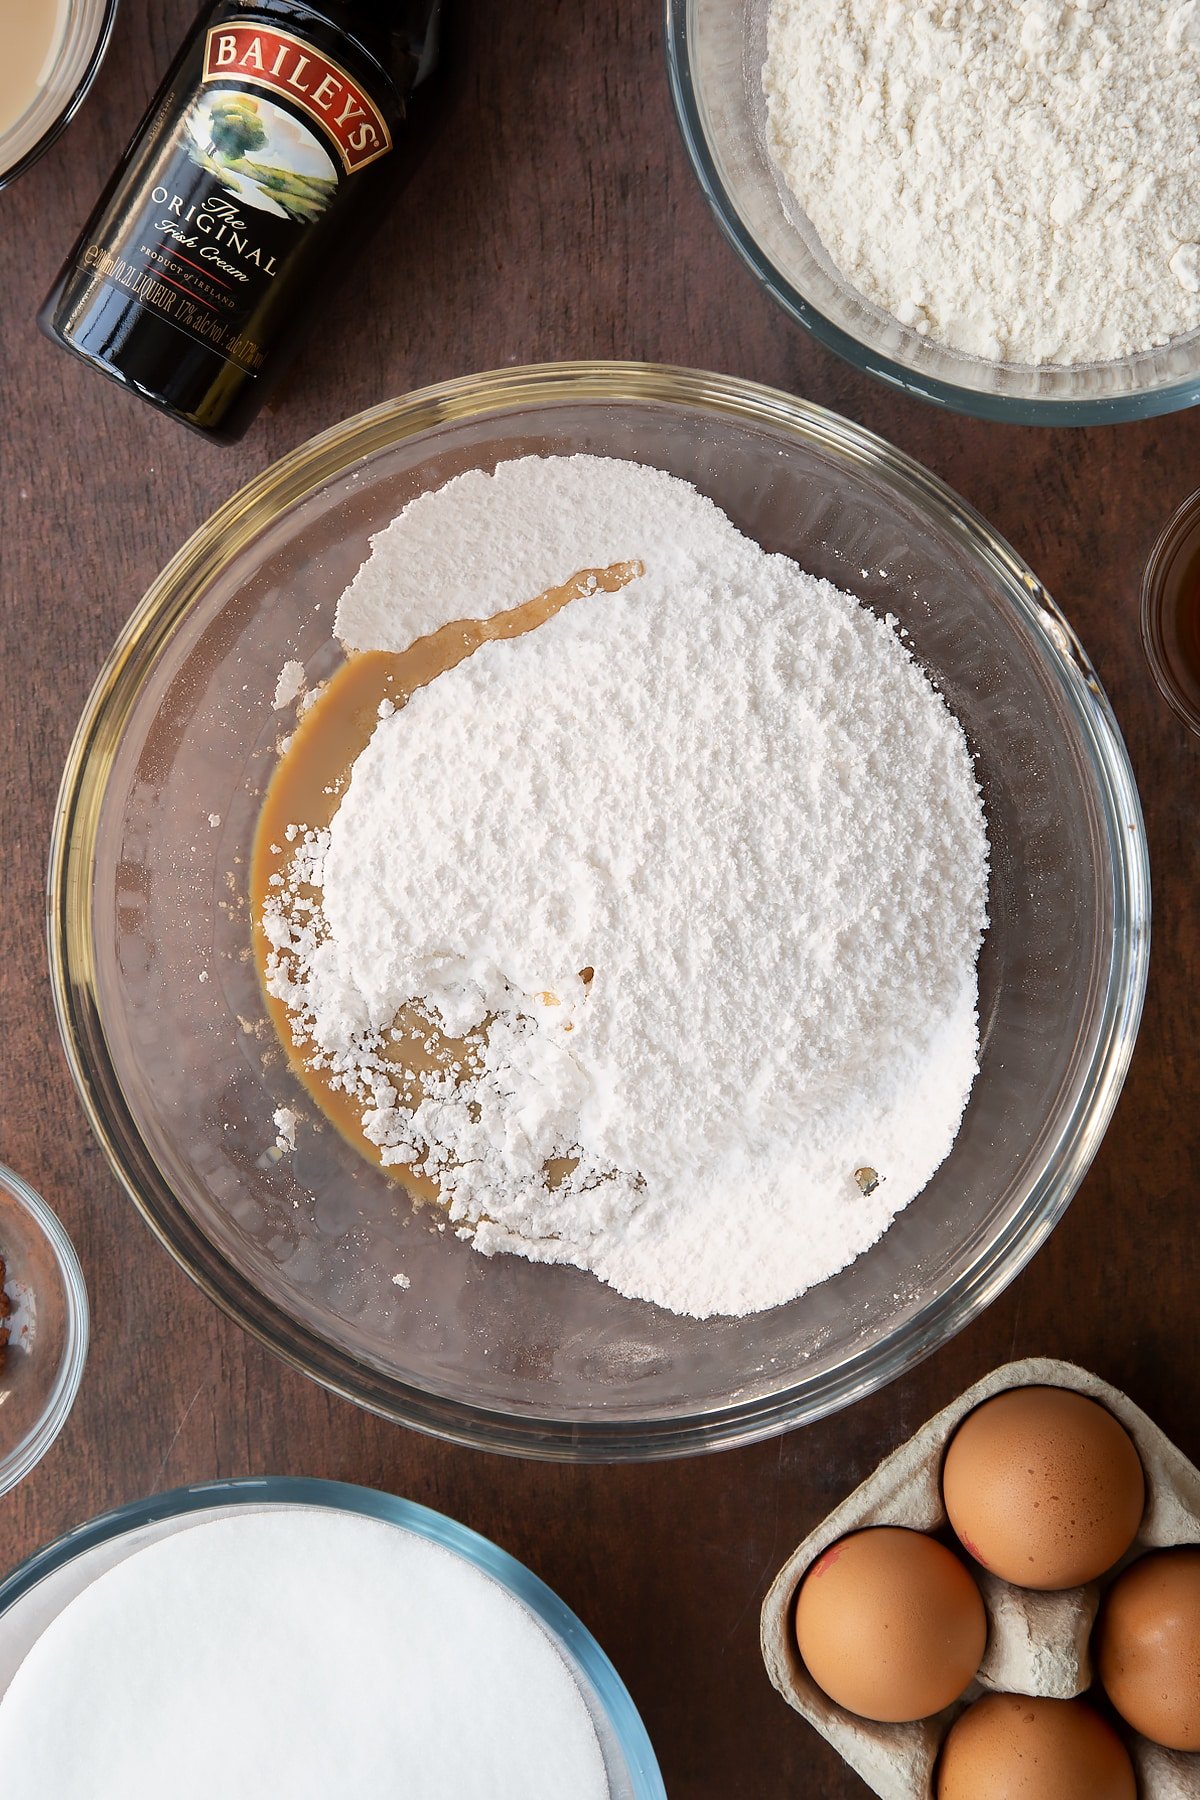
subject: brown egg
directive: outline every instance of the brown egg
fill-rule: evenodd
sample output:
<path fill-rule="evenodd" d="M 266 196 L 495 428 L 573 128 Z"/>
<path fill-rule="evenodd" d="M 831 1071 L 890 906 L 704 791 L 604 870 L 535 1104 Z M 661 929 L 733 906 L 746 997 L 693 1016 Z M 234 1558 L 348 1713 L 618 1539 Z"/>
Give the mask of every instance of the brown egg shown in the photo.
<path fill-rule="evenodd" d="M 951 1441 L 943 1469 L 943 1492 L 952 1527 L 968 1551 L 986 1568 L 1010 1583 L 1034 1589 L 1061 1589 L 1091 1581 L 1111 1567 L 1127 1551 L 1140 1523 L 1145 1501 L 1144 1479 L 1137 1452 L 1127 1432 L 1105 1408 L 1075 1391 L 1050 1386 L 1010 1389 L 983 1403 L 963 1421 Z"/>
<path fill-rule="evenodd" d="M 1089 1707 L 1079 1700 L 1037 1699 L 997 1692 L 974 1703 L 954 1723 L 944 1743 L 936 1774 L 936 1800 L 1137 1800 L 1136 1780 L 1130 1757 L 1114 1730 Z"/>
<path fill-rule="evenodd" d="M 1100 1618 L 1097 1661 L 1099 1679 L 1119 1714 L 1138 1732 L 1171 1750 L 1200 1751 L 1200 1548 L 1190 1547 L 1146 1555 L 1123 1572 L 1108 1592 Z"/>
<path fill-rule="evenodd" d="M 975 1674 L 984 1652 L 987 1624 L 983 1602 L 972 1577 L 953 1552 L 920 1532 L 881 1526 L 851 1534 L 831 1546 L 807 1571 L 796 1599 L 795 1628 L 799 1652 L 814 1681 L 835 1703 L 865 1718 L 887 1722 L 911 1721 L 935 1713 L 958 1697 Z"/>

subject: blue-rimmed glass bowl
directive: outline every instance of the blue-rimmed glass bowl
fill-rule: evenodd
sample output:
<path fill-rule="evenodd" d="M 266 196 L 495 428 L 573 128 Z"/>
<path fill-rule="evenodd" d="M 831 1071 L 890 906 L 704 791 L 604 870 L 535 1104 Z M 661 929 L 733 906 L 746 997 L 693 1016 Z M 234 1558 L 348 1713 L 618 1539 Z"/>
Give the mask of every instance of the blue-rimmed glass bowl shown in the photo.
<path fill-rule="evenodd" d="M 942 406 L 981 417 L 1020 423 L 1079 425 L 1135 419 L 1186 408 L 1200 401 L 1200 331 L 1146 354 L 1099 364 L 1031 367 L 994 363 L 934 344 L 858 294 L 835 269 L 806 216 L 775 175 L 766 147 L 766 105 L 760 76 L 766 57 L 768 0 L 665 0 L 666 46 L 672 96 L 689 157 L 724 234 L 774 300 L 826 346 L 880 380 Z"/>
<path fill-rule="evenodd" d="M 612 1800 L 665 1800 L 665 1791 L 648 1735 L 624 1684 L 596 1640 L 550 1588 L 522 1564 L 487 1539 L 442 1514 L 395 1496 L 345 1483 L 302 1478 L 266 1477 L 220 1481 L 178 1489 L 118 1508 L 72 1530 L 24 1562 L 0 1584 L 0 1696 L 6 1690 L 25 1655 L 53 1619 L 98 1576 L 147 1545 L 234 1508 L 314 1508 L 375 1518 L 440 1546 L 496 1581 L 540 1623 L 563 1657 L 588 1708 L 602 1752 Z"/>

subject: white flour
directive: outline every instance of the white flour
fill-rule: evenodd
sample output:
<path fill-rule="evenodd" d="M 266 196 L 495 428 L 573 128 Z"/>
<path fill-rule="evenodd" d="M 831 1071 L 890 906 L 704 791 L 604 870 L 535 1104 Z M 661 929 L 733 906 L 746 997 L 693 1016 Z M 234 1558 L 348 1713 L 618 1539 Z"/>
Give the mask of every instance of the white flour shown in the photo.
<path fill-rule="evenodd" d="M 640 559 L 646 573 L 618 593 L 586 595 L 522 638 L 487 644 L 379 722 L 329 831 L 301 833 L 286 885 L 266 909 L 271 989 L 290 1005 L 297 1041 L 359 1096 L 367 1133 L 393 1163 L 418 1162 L 439 1181 L 455 1222 L 479 1248 L 586 1267 L 623 1292 L 695 1316 L 748 1313 L 785 1301 L 849 1263 L 924 1186 L 950 1149 L 976 1069 L 976 957 L 985 920 L 987 838 L 971 758 L 960 728 L 891 628 L 842 593 L 753 544 L 685 483 L 629 463 L 586 458 L 518 460 L 425 496 L 379 537 L 339 616 L 339 633 L 355 644 L 401 645 L 446 619 L 491 614 L 589 566 Z M 400 1107 L 377 1055 L 400 1005 L 415 998 L 442 1030 L 476 1039 L 462 1079 L 431 1080 L 415 1114 Z M 577 1158 L 573 1174 L 551 1190 L 544 1167 L 552 1157 Z M 324 890 L 315 915 L 295 891 L 307 881 Z"/>
<path fill-rule="evenodd" d="M 941 343 L 993 360 L 1067 364 L 1110 359 L 1150 349 L 1200 327 L 1200 5 L 1197 0 L 771 0 L 765 72 L 770 152 L 837 269 L 868 299 Z"/>

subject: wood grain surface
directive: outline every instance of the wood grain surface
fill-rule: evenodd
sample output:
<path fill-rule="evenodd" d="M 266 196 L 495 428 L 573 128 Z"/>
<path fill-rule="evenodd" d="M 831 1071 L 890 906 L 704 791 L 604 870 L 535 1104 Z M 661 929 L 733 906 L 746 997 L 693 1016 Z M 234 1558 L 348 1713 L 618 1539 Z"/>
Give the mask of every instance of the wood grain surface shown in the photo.
<path fill-rule="evenodd" d="M 658 0 L 457 0 L 455 96 L 440 135 L 274 407 L 236 449 L 212 448 L 106 383 L 37 335 L 33 315 L 191 17 L 190 0 L 123 0 L 109 59 L 82 113 L 41 164 L 0 198 L 0 554 L 3 811 L 0 823 L 0 1155 L 44 1193 L 71 1231 L 90 1283 L 95 1337 L 80 1399 L 62 1436 L 32 1477 L 0 1503 L 0 1567 L 103 1508 L 191 1480 L 256 1472 L 296 1472 L 371 1484 L 437 1507 L 494 1538 L 559 1590 L 612 1655 L 648 1725 L 672 1800 L 843 1799 L 866 1790 L 769 1687 L 758 1656 L 757 1614 L 765 1584 L 792 1545 L 903 1436 L 971 1380 L 1012 1354 L 1065 1354 L 1125 1389 L 1200 1460 L 1200 1342 L 1196 1202 L 1200 1131 L 1194 1034 L 1200 957 L 1196 807 L 1200 746 L 1160 701 L 1139 648 L 1139 571 L 1165 516 L 1200 481 L 1200 413 L 1079 432 L 996 426 L 942 413 L 861 377 L 793 328 L 723 244 L 688 167 L 667 98 Z M 110 642 L 157 570 L 218 502 L 275 458 L 344 415 L 415 386 L 492 366 L 577 356 L 646 358 L 734 372 L 807 396 L 877 430 L 960 489 L 1032 564 L 1075 624 L 1116 707 L 1144 796 L 1155 883 L 1155 937 L 1149 996 L 1131 1076 L 1096 1163 L 1064 1222 L 1027 1271 L 980 1320 L 908 1377 L 842 1415 L 755 1448 L 662 1467 L 573 1468 L 524 1463 L 451 1448 L 369 1417 L 291 1373 L 218 1313 L 152 1241 L 91 1140 L 56 1041 L 43 940 L 44 874 L 52 808 L 72 728 Z"/>

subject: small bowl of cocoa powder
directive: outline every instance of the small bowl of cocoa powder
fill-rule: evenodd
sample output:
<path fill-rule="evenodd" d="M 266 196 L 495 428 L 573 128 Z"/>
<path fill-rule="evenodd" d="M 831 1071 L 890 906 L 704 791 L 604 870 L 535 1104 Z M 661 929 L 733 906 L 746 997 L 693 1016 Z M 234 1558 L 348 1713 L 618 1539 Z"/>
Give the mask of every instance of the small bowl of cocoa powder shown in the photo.
<path fill-rule="evenodd" d="M 0 1164 L 0 1496 L 10 1490 L 30 1472 L 53 1443 L 70 1413 L 81 1381 L 89 1340 L 89 1311 L 84 1277 L 69 1237 L 44 1200 L 16 1174 Z"/>

